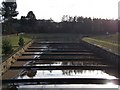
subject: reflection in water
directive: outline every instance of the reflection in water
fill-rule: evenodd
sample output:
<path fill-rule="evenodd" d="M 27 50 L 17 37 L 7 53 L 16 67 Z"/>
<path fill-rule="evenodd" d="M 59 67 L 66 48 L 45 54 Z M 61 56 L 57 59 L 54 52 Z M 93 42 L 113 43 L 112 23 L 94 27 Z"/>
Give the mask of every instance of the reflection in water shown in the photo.
<path fill-rule="evenodd" d="M 31 69 L 27 71 L 27 76 L 31 78 L 32 78 L 36 75 L 37 71 L 38 70 L 32 69 Z"/>
<path fill-rule="evenodd" d="M 106 90 L 105 88 L 110 88 L 108 89 L 107 90 L 109 90 L 110 89 L 111 90 L 118 90 L 118 85 L 114 85 L 113 83 L 113 85 L 105 84 L 98 84 L 100 85 L 96 84 L 61 84 L 63 85 L 59 84 L 55 85 L 57 84 L 53 84 L 49 85 L 21 85 L 19 86 L 19 90 L 22 90 L 22 88 L 34 88 L 34 90 L 38 90 L 39 87 L 40 88 L 59 88 L 58 90 L 60 90 L 60 87 L 61 88 L 65 88 L 61 90 L 68 90 L 70 89 L 64 89 L 67 88 L 72 88 L 70 90 L 73 90 L 73 88 L 80 88 L 83 89 L 81 88 L 85 88 L 85 90 L 100 90 L 102 89 L 100 89 L 98 88 L 103 88 L 103 89 L 102 90 Z M 80 90 L 80 89 L 76 89 L 76 90 Z M 95 88 L 95 89 L 91 89 L 94 88 Z M 37 89 L 35 89 L 36 87 Z M 45 90 L 46 90 L 47 89 L 45 89 Z M 58 89 L 55 89 L 56 90 Z M 97 88 L 97 89 L 96 89 L 96 88 Z M 54 89 L 53 89 L 53 90 L 54 90 Z"/>
<path fill-rule="evenodd" d="M 32 79 L 37 78 L 99 78 L 112 79 L 116 79 L 116 77 L 108 74 L 107 75 L 106 71 L 96 70 L 72 70 L 74 69 L 70 70 L 35 70 L 31 69 L 33 70 L 23 70 L 17 78 L 18 79 L 27 79 L 34 78 Z M 60 62 L 48 61 L 42 62 L 44 61 L 32 61 L 27 64 L 27 65 L 40 66 L 79 66 L 96 65 L 104 65 L 100 62 L 88 61 L 68 61 L 64 62 L 66 61 Z M 58 85 L 30 85 L 32 86 L 28 85 L 23 85 L 25 86 L 20 85 L 19 88 L 26 88 L 24 87 L 29 88 L 29 87 L 32 88 L 62 88 L 60 87 L 65 88 L 99 88 L 97 87 L 106 88 L 113 88 L 118 86 L 116 85 L 115 85 L 110 82 L 111 83 L 108 83 L 104 85 L 98 85 L 94 84 L 96 85 L 91 84 L 93 85 L 83 84 L 72 84 L 66 85 L 68 84 Z M 72 59 L 73 57 L 73 59 L 84 58 L 96 58 L 93 56 L 66 56 L 68 57 L 64 56 L 46 56 L 48 57 L 44 56 L 36 55 L 32 58 L 48 58 L 52 59 L 50 58 L 62 59 L 60 58 L 64 59 L 68 58 Z M 42 46 L 40 46 L 45 48 L 48 49 L 48 46 Z M 58 46 L 61 48 L 64 47 L 62 46 Z M 66 47 L 64 46 L 65 48 L 67 48 L 67 45 Z M 41 52 L 36 53 L 38 54 Z"/>
<path fill-rule="evenodd" d="M 43 59 L 94 59 L 98 57 L 94 56 L 80 56 L 82 55 L 76 56 L 71 56 L 73 55 L 69 56 L 71 55 L 67 56 L 62 56 L 58 55 L 60 56 L 57 56 L 53 55 L 55 56 L 50 55 L 48 56 L 40 56 L 40 58 Z M 39 58 L 39 55 L 37 55 L 38 56 Z"/>
<path fill-rule="evenodd" d="M 55 63 L 43 64 L 33 64 L 36 66 L 61 66 L 62 64 L 62 62 L 57 62 Z"/>
<path fill-rule="evenodd" d="M 74 66 L 87 66 L 98 65 L 102 65 L 102 63 L 101 62 L 89 61 L 73 61 L 69 62 L 62 62 L 62 66 L 71 66 L 69 65 Z"/>
<path fill-rule="evenodd" d="M 46 62 L 38 61 L 32 63 L 32 62 L 27 65 L 41 66 L 86 66 L 99 65 L 106 65 L 101 63 L 102 62 L 88 61 L 52 61 L 46 60 Z"/>
<path fill-rule="evenodd" d="M 37 71 L 34 77 L 32 77 L 33 79 L 36 78 L 101 78 L 112 79 L 116 79 L 116 77 L 112 76 L 109 75 L 100 70 L 92 70 L 94 71 L 86 70 L 48 70 L 50 71 L 46 70 L 37 70 Z M 26 88 L 24 87 L 29 88 L 34 88 L 32 87 L 37 88 L 118 88 L 118 85 L 115 85 L 111 82 L 109 82 L 105 84 L 98 84 L 100 85 L 96 84 L 59 84 L 55 85 L 57 84 L 47 85 L 42 84 L 44 85 L 37 85 L 39 86 L 35 85 L 20 85 L 19 88 Z M 30 79 L 31 77 L 30 78 L 27 74 L 21 77 L 19 75 L 18 79 Z"/>
<path fill-rule="evenodd" d="M 110 75 L 103 72 L 104 71 L 98 70 L 37 70 L 37 72 L 35 71 L 36 72 L 31 72 L 31 73 L 33 76 L 33 78 L 101 78 L 112 79 L 116 79 L 116 77 Z M 20 79 L 27 79 L 32 78 L 28 76 L 27 73 L 23 73 L 25 74 L 21 74 L 18 78 L 18 79 L 22 78 Z"/>
<path fill-rule="evenodd" d="M 20 75 L 21 78 L 25 76 L 25 75 L 29 77 L 29 78 L 33 78 L 36 74 L 37 72 L 38 71 L 34 69 L 30 69 L 28 70 L 23 70 Z"/>
<path fill-rule="evenodd" d="M 12 85 L 8 85 L 4 88 L 0 89 L 3 90 L 20 90 L 17 88 L 19 87 L 13 84 Z"/>

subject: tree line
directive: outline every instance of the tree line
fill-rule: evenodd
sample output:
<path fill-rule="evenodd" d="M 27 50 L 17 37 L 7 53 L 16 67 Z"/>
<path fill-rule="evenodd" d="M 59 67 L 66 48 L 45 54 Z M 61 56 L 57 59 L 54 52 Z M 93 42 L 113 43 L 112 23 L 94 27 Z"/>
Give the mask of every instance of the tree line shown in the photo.
<path fill-rule="evenodd" d="M 118 32 L 118 20 L 106 19 L 93 18 L 93 19 L 85 17 L 81 17 L 77 16 L 73 17 L 63 16 L 62 20 L 60 21 L 62 22 L 55 22 L 51 19 L 49 20 L 38 20 L 34 18 L 35 19 L 28 19 L 24 17 L 24 19 L 22 16 L 20 20 L 16 20 L 16 22 L 20 25 L 18 26 L 20 27 L 16 28 L 18 32 L 33 33 L 72 33 L 89 34 L 107 34 L 114 33 Z"/>
<path fill-rule="evenodd" d="M 17 6 L 16 2 L 3 2 L 2 4 L 3 6 L 1 10 L 2 10 L 2 16 L 4 17 L 3 28 L 2 33 L 4 34 L 21 33 L 21 32 L 26 33 L 72 33 L 89 34 L 97 35 L 102 34 L 107 34 L 114 33 L 118 32 L 118 29 L 120 21 L 118 19 L 114 20 L 113 19 L 109 19 L 93 18 L 93 19 L 89 17 L 76 16 L 72 17 L 73 16 L 63 15 L 61 22 L 56 22 L 51 19 L 47 20 L 43 19 L 36 19 L 36 17 L 33 11 L 29 11 L 27 15 L 25 16 L 21 16 L 21 19 L 18 19 L 12 18 L 18 15 L 18 11 L 16 11 Z"/>

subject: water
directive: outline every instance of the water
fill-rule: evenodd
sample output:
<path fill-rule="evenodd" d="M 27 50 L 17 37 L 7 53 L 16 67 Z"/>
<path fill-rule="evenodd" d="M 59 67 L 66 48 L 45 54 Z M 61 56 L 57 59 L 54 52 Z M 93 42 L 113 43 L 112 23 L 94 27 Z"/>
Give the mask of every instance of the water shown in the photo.
<path fill-rule="evenodd" d="M 29 79 L 33 78 L 31 79 L 44 78 L 54 78 L 52 79 L 57 78 L 99 78 L 103 79 L 101 78 L 108 79 L 117 79 L 116 77 L 111 75 L 107 73 L 105 72 L 107 71 L 97 70 L 72 70 L 74 69 L 70 70 L 37 70 L 33 69 L 29 71 L 25 70 L 24 69 L 16 79 Z M 47 85 L 49 84 L 39 85 L 22 85 L 24 84 L 19 85 L 19 90 L 22 90 L 22 88 L 114 88 L 118 88 L 118 85 L 116 85 L 112 82 L 109 82 L 105 84 L 98 84 L 100 85 L 96 84 L 53 84 Z M 35 61 L 33 61 L 26 64 L 27 65 L 44 66 L 57 66 L 68 65 L 66 66 L 70 65 L 74 66 L 79 65 L 96 65 L 101 64 L 99 65 L 103 64 L 99 62 L 92 62 L 90 61 L 86 62 L 74 61 L 70 62 L 66 61 L 67 62 L 63 61 L 58 61 L 60 62 L 56 61 L 57 62 L 53 61 L 43 61 L 45 62 L 41 61 L 37 62 Z M 41 58 L 41 56 L 40 55 L 36 55 L 32 58 Z M 47 49 L 46 50 L 48 49 L 48 45 L 44 45 L 39 47 L 43 47 Z M 43 52 L 36 52 L 38 54 Z M 43 50 L 45 50 L 44 48 Z M 64 56 L 63 58 L 65 58 Z M 71 56 L 70 58 L 72 58 Z M 31 84 L 33 84 L 32 82 Z M 37 90 L 39 89 L 35 89 Z M 29 75 L 30 74 L 32 75 Z"/>
<path fill-rule="evenodd" d="M 37 70 L 36 74 L 34 74 L 36 75 L 32 77 L 33 79 L 36 78 L 99 78 L 112 79 L 116 79 L 116 77 L 114 76 L 112 76 L 108 74 L 103 71 L 99 70 Z M 25 74 L 26 75 L 21 76 L 21 75 L 16 79 L 28 79 L 32 78 L 30 77 L 29 76 Z"/>
<path fill-rule="evenodd" d="M 116 79 L 116 77 L 108 74 L 103 71 L 99 70 L 37 70 L 37 71 L 35 75 L 36 76 L 30 77 L 27 75 L 22 76 L 18 76 L 17 79 L 29 79 L 33 78 L 31 79 L 40 78 L 54 78 L 52 79 L 57 78 L 97 78 L 112 79 Z M 114 88 L 118 88 L 118 85 L 113 84 L 115 83 L 109 82 L 105 84 L 52 84 L 48 85 L 50 84 L 36 85 L 35 83 L 35 85 L 32 83 L 30 83 L 34 85 L 19 85 L 19 88 Z M 115 89 L 111 89 L 113 90 Z"/>
<path fill-rule="evenodd" d="M 27 89 L 24 90 L 28 90 L 28 88 L 29 88 L 33 88 L 31 90 L 34 88 L 34 90 L 41 90 L 42 89 L 43 90 L 45 87 L 45 90 L 49 89 L 50 90 L 50 88 L 53 88 L 51 90 L 55 90 L 53 89 L 58 90 L 83 90 L 81 89 L 86 90 L 118 90 L 119 85 L 118 87 L 118 85 L 114 85 L 113 83 L 108 83 L 104 84 L 98 84 L 100 85 L 94 84 L 67 84 L 61 85 L 59 84 L 55 85 L 57 84 L 45 85 L 20 85 L 18 90 L 23 90 L 23 88 L 27 88 Z"/>
<path fill-rule="evenodd" d="M 99 62 L 95 61 L 88 61 L 90 60 L 86 61 L 77 61 L 73 60 L 69 61 L 70 60 L 64 60 L 63 58 L 63 61 L 51 61 L 47 60 L 43 61 L 30 61 L 25 64 L 27 66 L 90 66 L 94 65 L 107 66 L 107 65 L 102 63 L 98 61 Z"/>

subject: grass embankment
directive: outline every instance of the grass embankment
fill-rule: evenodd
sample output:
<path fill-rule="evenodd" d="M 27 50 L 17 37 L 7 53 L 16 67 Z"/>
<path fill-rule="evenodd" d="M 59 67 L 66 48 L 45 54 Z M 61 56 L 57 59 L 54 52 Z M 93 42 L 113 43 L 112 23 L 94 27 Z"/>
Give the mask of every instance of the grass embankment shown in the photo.
<path fill-rule="evenodd" d="M 2 40 L 7 39 L 11 44 L 13 48 L 13 53 L 18 47 L 19 49 L 19 45 L 18 44 L 20 35 L 12 34 L 14 35 L 7 35 L 2 37 Z M 29 42 L 30 40 L 31 42 L 31 38 L 26 36 L 27 35 L 22 35 L 24 40 L 25 44 Z M 8 57 L 3 55 L 5 54 L 2 54 L 3 58 Z"/>
<path fill-rule="evenodd" d="M 3 36 L 2 40 L 3 38 L 3 40 L 6 39 L 9 41 L 10 41 L 11 44 L 14 50 L 15 50 L 20 46 L 18 45 L 19 39 L 20 34 L 19 36 L 18 34 L 18 36 L 14 34 L 15 35 L 11 35 Z M 31 40 L 32 39 L 24 35 L 22 35 L 24 40 L 25 44 Z"/>
<path fill-rule="evenodd" d="M 91 37 L 87 37 L 83 38 L 83 40 L 95 45 L 96 45 L 107 50 L 116 54 L 120 54 L 118 52 L 118 48 L 120 48 L 120 41 L 119 43 L 118 38 L 120 34 L 114 34 L 110 35 L 104 35 Z"/>

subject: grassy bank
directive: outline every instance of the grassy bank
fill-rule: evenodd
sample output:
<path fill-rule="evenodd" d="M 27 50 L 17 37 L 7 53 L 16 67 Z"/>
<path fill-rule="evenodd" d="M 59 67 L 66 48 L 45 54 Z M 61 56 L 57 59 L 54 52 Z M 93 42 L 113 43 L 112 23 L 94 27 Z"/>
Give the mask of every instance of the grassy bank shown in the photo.
<path fill-rule="evenodd" d="M 10 42 L 13 48 L 13 52 L 20 47 L 19 46 L 18 44 L 20 35 L 12 34 L 14 35 L 10 35 L 2 36 L 2 40 L 6 39 L 7 40 Z M 27 35 L 22 35 L 25 43 L 23 44 L 29 43 L 27 42 L 31 41 L 31 38 L 26 36 Z M 2 56 L 3 59 L 7 57 L 7 55 L 6 57 L 3 53 Z M 8 54 L 8 56 L 9 56 L 9 55 Z"/>
<path fill-rule="evenodd" d="M 3 40 L 6 39 L 9 41 L 10 41 L 11 45 L 12 45 L 14 50 L 15 50 L 20 46 L 18 45 L 19 37 L 21 35 L 17 35 L 16 34 L 12 35 L 3 36 L 2 40 L 3 38 Z M 25 44 L 31 40 L 32 39 L 24 35 L 22 35 L 24 40 Z"/>
<path fill-rule="evenodd" d="M 113 34 L 111 35 L 104 35 L 100 36 L 88 37 L 83 38 L 83 40 L 90 43 L 98 46 L 107 50 L 116 54 L 120 54 L 118 52 L 118 48 L 120 48 L 120 42 L 118 40 L 119 34 Z"/>

